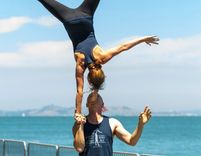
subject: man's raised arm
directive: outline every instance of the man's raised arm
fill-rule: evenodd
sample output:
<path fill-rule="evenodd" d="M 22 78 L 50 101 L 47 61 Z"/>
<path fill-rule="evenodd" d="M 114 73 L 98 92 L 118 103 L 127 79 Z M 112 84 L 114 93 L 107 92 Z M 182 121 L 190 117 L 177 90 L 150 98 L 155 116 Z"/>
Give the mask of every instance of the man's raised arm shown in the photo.
<path fill-rule="evenodd" d="M 136 128 L 131 135 L 118 120 L 114 119 L 113 118 L 114 125 L 115 123 L 114 133 L 118 138 L 128 144 L 133 146 L 136 145 L 142 133 L 143 128 L 146 123 L 148 122 L 151 117 L 151 112 L 149 108 L 147 107 L 145 107 L 144 112 L 143 112 L 139 115 L 139 119 L 138 124 Z"/>

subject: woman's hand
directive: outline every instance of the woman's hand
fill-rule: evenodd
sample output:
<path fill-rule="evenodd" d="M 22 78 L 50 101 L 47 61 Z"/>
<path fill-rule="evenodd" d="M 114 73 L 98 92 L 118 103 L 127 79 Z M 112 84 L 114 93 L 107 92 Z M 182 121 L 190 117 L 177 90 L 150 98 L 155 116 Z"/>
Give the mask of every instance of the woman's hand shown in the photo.
<path fill-rule="evenodd" d="M 159 39 L 157 36 L 145 36 L 147 37 L 143 37 L 142 40 L 142 41 L 151 46 L 151 44 L 160 44 L 158 43 Z"/>

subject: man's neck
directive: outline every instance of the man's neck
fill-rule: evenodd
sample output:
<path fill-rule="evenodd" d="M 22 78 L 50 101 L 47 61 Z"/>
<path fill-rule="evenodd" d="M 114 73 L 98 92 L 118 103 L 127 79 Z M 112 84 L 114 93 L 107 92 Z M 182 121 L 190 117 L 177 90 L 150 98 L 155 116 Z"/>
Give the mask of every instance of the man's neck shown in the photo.
<path fill-rule="evenodd" d="M 103 118 L 102 114 L 94 113 L 89 113 L 87 117 L 87 119 L 90 123 L 94 124 L 98 124 L 102 122 Z"/>

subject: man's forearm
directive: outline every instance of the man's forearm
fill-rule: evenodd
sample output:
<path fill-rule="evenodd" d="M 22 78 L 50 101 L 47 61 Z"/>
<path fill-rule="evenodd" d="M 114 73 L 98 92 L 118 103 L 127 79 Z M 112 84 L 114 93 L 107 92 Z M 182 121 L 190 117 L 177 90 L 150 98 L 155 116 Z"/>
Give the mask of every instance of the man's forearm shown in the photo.
<path fill-rule="evenodd" d="M 75 149 L 79 152 L 82 152 L 84 149 L 85 145 L 84 132 L 84 127 L 83 129 L 84 125 L 82 124 L 75 124 L 73 128 L 74 138 L 74 145 Z"/>
<path fill-rule="evenodd" d="M 132 134 L 130 140 L 130 145 L 134 145 L 133 146 L 137 144 L 138 141 L 141 136 L 143 129 L 144 125 L 139 123 L 138 122 L 138 126 L 137 127 Z"/>

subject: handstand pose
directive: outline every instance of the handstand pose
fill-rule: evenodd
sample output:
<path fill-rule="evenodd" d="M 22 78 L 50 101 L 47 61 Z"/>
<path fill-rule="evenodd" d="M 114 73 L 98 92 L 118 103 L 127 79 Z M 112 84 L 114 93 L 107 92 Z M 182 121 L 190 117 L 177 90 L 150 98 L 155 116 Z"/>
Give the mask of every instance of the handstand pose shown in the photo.
<path fill-rule="evenodd" d="M 114 48 L 104 51 L 99 45 L 95 37 L 94 29 L 93 24 L 93 17 L 100 0 L 84 0 L 80 6 L 74 9 L 67 7 L 60 3 L 55 0 L 37 0 L 42 3 L 44 7 L 50 11 L 54 16 L 62 22 L 72 42 L 74 51 L 74 55 L 76 63 L 76 81 L 77 87 L 76 100 L 76 104 L 75 113 L 81 114 L 81 106 L 83 93 L 84 79 L 84 73 L 87 67 L 89 71 L 88 76 L 88 81 L 90 85 L 92 90 L 96 90 L 97 91 L 102 88 L 103 83 L 105 79 L 105 76 L 101 65 L 104 64 L 114 57 L 122 52 L 127 50 L 143 42 L 149 45 L 154 44 L 158 44 L 159 39 L 155 36 L 148 36 L 132 40 L 128 42 L 122 44 Z"/>

